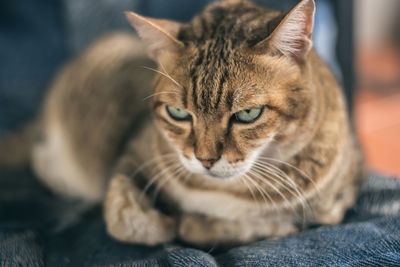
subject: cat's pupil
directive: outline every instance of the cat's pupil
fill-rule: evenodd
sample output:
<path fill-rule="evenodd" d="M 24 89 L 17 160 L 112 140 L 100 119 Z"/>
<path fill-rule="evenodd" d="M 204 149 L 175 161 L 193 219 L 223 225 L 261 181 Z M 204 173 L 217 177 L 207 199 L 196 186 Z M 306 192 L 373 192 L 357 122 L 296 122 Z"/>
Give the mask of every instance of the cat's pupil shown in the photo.
<path fill-rule="evenodd" d="M 246 113 L 250 113 L 252 111 L 250 110 L 245 110 Z"/>

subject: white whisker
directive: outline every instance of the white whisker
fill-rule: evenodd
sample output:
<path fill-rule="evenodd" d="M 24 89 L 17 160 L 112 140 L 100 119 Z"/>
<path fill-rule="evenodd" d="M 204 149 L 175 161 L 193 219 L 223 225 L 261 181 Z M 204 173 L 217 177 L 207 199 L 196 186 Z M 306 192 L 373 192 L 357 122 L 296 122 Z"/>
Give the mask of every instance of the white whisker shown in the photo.
<path fill-rule="evenodd" d="M 293 194 L 293 190 L 298 189 L 293 187 L 293 185 L 289 185 L 287 186 L 287 181 L 280 176 L 280 175 L 276 173 L 271 169 L 266 168 L 268 167 L 258 165 L 256 162 L 253 167 L 255 169 L 259 171 L 263 171 L 267 172 L 267 174 L 273 175 L 273 177 L 269 177 L 268 175 L 268 178 L 273 180 L 281 185 L 284 189 L 292 194 Z M 279 179 L 281 181 L 276 180 L 275 177 Z M 287 187 L 290 186 L 293 188 L 291 188 Z M 261 172 L 260 173 L 261 175 Z"/>
<path fill-rule="evenodd" d="M 180 84 L 176 81 L 176 80 L 171 77 L 171 76 L 166 70 L 164 66 L 160 61 L 159 63 L 161 66 L 165 74 L 176 84 L 182 89 L 185 88 Z"/>
<path fill-rule="evenodd" d="M 285 202 L 287 203 L 294 212 L 296 212 L 296 211 L 293 205 L 281 191 L 274 185 L 269 181 L 267 179 L 263 179 L 262 174 L 259 173 L 253 170 L 249 171 L 254 175 L 261 181 L 270 187 L 279 194 L 284 201 Z"/>
<path fill-rule="evenodd" d="M 161 75 L 162 75 L 170 80 L 176 85 L 180 88 L 183 88 L 183 86 L 181 85 L 174 79 L 168 74 L 153 68 L 145 66 L 141 66 L 141 67 L 155 72 Z"/>
<path fill-rule="evenodd" d="M 156 164 L 157 162 L 158 161 L 166 158 L 166 160 L 172 159 L 174 157 L 175 153 L 166 153 L 166 154 L 159 156 L 156 157 L 150 160 L 145 162 L 138 167 L 133 174 L 130 175 L 130 176 L 132 179 L 141 171 L 147 167 L 152 164 Z"/>
<path fill-rule="evenodd" d="M 164 174 L 168 172 L 170 169 L 179 167 L 180 165 L 181 167 L 180 163 L 176 163 L 166 167 L 163 169 L 153 177 L 150 180 L 146 185 L 142 191 L 139 198 L 139 201 L 142 201 L 145 196 L 146 193 L 155 182 L 157 182 L 157 180 L 162 179 Z"/>
<path fill-rule="evenodd" d="M 152 97 L 163 94 L 174 94 L 178 96 L 181 96 L 179 93 L 170 91 L 168 92 L 162 92 L 154 93 L 142 99 L 142 101 L 144 101 Z"/>
<path fill-rule="evenodd" d="M 154 191 L 152 199 L 152 201 L 154 204 L 156 200 L 163 186 L 164 186 L 170 181 L 178 176 L 178 181 L 180 177 L 180 176 L 185 170 L 185 168 L 181 165 L 179 164 L 177 168 L 175 164 L 175 166 L 173 171 L 171 172 L 173 173 L 167 173 L 167 175 L 168 176 L 164 177 L 163 181 L 162 181 L 156 185 L 156 189 Z"/>
<path fill-rule="evenodd" d="M 302 189 L 298 186 L 291 177 L 282 170 L 272 164 L 265 162 L 256 161 L 255 165 L 257 165 L 263 168 L 273 169 L 271 171 L 275 170 L 276 177 L 290 186 L 288 183 L 290 183 L 292 187 L 296 192 L 299 196 L 301 203 L 302 206 L 305 210 L 305 205 L 306 203 L 308 207 L 311 212 L 313 212 L 312 208 L 305 196 Z M 303 210 L 303 211 L 304 214 L 304 210 Z"/>
<path fill-rule="evenodd" d="M 246 174 L 245 177 L 249 180 L 247 181 L 251 182 L 260 193 L 264 200 L 265 204 L 268 204 L 268 202 L 265 198 L 265 196 L 266 196 L 274 207 L 277 212 L 280 213 L 280 211 L 276 205 L 276 204 L 273 200 L 271 196 L 265 190 L 265 189 L 260 186 L 257 182 L 252 179 L 252 177 Z"/>
<path fill-rule="evenodd" d="M 296 184 L 292 184 L 289 182 L 293 182 L 290 178 L 289 176 L 284 173 L 286 175 L 286 179 L 281 175 L 275 171 L 276 170 L 270 168 L 267 166 L 263 166 L 256 162 L 254 166 L 252 167 L 256 169 L 256 170 L 261 171 L 268 172 L 266 173 L 272 175 L 267 177 L 282 186 L 285 190 L 298 199 L 301 205 L 302 208 L 303 222 L 304 225 L 306 217 L 305 210 L 305 206 L 304 202 L 308 203 Z"/>
<path fill-rule="evenodd" d="M 313 179 L 306 173 L 302 170 L 295 166 L 289 163 L 276 159 L 268 157 L 259 157 L 259 159 L 262 159 L 271 161 L 275 162 L 280 163 L 287 166 L 292 168 L 298 172 L 304 177 L 308 179 L 313 185 L 317 191 L 317 195 L 318 194 L 320 193 L 317 186 L 316 185 Z"/>
<path fill-rule="evenodd" d="M 248 189 L 250 193 L 252 196 L 253 200 L 257 203 L 258 203 L 257 200 L 257 199 L 253 190 L 246 180 L 249 179 L 246 175 L 241 178 L 244 178 L 240 180 L 245 184 L 245 185 Z M 261 207 L 260 208 L 261 210 Z"/>

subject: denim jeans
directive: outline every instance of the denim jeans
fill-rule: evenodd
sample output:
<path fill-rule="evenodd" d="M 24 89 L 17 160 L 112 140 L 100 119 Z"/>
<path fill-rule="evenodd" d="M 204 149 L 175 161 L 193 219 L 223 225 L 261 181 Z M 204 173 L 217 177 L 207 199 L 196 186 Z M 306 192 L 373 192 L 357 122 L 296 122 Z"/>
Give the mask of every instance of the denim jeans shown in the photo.
<path fill-rule="evenodd" d="M 293 236 L 276 239 L 268 239 L 223 251 L 210 250 L 204 251 L 176 243 L 155 247 L 149 247 L 119 243 L 107 236 L 102 216 L 101 207 L 86 206 L 78 202 L 64 200 L 53 195 L 32 178 L 30 172 L 20 172 L 14 173 L 0 172 L 0 266 L 154 266 L 306 266 L 400 266 L 400 180 L 392 179 L 371 174 L 368 181 L 363 187 L 356 204 L 347 214 L 343 223 L 336 226 L 322 226 L 313 228 Z"/>

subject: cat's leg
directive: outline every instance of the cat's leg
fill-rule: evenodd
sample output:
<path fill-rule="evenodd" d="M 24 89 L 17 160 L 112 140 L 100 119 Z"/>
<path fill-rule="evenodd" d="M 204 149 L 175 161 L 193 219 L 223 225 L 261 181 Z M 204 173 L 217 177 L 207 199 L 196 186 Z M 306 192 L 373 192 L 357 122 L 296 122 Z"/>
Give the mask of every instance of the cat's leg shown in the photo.
<path fill-rule="evenodd" d="M 105 201 L 105 219 L 108 233 L 116 239 L 122 241 L 150 245 L 154 245 L 171 241 L 176 237 L 176 224 L 174 219 L 162 214 L 158 211 L 151 207 L 150 202 L 143 196 L 138 188 L 134 186 L 128 177 L 120 174 L 118 174 L 111 179 Z"/>
<path fill-rule="evenodd" d="M 248 243 L 262 238 L 269 237 L 284 236 L 298 232 L 298 228 L 292 222 L 284 221 L 274 221 L 256 220 L 252 221 L 247 219 L 234 221 L 226 220 L 218 218 L 214 218 L 197 215 L 186 215 L 181 218 L 179 229 L 179 235 L 181 239 L 187 242 L 201 246 L 210 246 L 220 244 L 237 244 Z"/>
<path fill-rule="evenodd" d="M 349 166 L 350 170 L 343 169 L 339 170 L 346 173 L 338 173 L 335 177 L 342 177 L 342 180 L 336 179 L 331 183 L 323 193 L 324 201 L 321 201 L 319 196 L 312 200 L 315 204 L 315 208 L 313 210 L 313 216 L 316 223 L 332 225 L 340 223 L 343 219 L 347 210 L 355 204 L 358 191 L 363 180 L 366 175 L 365 170 L 360 159 L 357 163 L 357 159 L 354 155 L 355 164 Z"/>
<path fill-rule="evenodd" d="M 335 193 L 337 194 L 325 195 L 327 196 L 324 202 L 321 202 L 314 210 L 313 214 L 316 222 L 321 224 L 334 225 L 340 223 L 343 219 L 348 208 L 352 206 L 356 200 L 357 190 L 355 185 L 349 185 L 345 184 L 345 186 L 341 187 L 339 192 Z"/>

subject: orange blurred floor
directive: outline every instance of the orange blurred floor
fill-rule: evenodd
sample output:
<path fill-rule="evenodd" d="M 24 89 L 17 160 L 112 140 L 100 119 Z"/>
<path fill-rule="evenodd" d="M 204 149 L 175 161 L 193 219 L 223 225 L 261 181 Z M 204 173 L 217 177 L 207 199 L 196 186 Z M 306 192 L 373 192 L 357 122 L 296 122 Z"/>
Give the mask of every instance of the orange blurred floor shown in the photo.
<path fill-rule="evenodd" d="M 373 51 L 367 51 L 363 50 L 359 53 L 357 62 L 359 77 L 359 86 L 355 100 L 355 118 L 357 131 L 367 159 L 370 169 L 382 173 L 400 176 L 400 54 L 399 50 L 387 47 Z"/>

